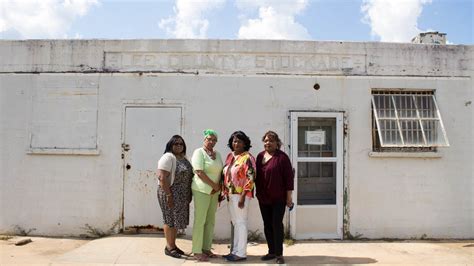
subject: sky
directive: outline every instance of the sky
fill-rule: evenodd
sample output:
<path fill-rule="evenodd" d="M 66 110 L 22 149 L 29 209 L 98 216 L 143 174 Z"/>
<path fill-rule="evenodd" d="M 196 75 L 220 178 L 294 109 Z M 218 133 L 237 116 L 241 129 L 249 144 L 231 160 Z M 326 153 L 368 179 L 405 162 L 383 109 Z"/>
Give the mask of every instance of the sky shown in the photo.
<path fill-rule="evenodd" d="M 0 39 L 159 39 L 180 38 L 219 39 L 281 39 L 288 40 L 408 42 L 420 32 L 435 31 L 446 33 L 448 44 L 463 44 L 472 45 L 474 41 L 473 20 L 474 0 L 153 0 L 0 0 Z"/>

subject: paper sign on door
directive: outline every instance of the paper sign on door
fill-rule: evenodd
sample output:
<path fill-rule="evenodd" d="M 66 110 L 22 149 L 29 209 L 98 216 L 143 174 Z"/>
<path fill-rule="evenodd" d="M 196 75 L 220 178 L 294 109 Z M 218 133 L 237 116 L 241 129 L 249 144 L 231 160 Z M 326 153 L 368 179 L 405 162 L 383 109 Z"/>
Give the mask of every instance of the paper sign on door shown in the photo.
<path fill-rule="evenodd" d="M 325 131 L 321 130 L 316 130 L 318 131 L 306 131 L 306 144 L 311 145 L 325 145 Z"/>

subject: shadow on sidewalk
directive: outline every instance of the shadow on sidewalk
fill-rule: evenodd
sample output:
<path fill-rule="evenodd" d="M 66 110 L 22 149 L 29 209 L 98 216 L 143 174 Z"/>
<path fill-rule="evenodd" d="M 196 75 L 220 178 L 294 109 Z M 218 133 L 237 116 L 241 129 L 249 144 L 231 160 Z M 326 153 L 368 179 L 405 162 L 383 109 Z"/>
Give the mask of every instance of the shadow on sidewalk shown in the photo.
<path fill-rule="evenodd" d="M 371 258 L 357 257 L 349 257 L 327 256 L 285 256 L 285 262 L 288 264 L 364 264 L 377 263 L 377 260 Z"/>
<path fill-rule="evenodd" d="M 303 264 L 307 265 L 324 264 L 366 264 L 377 263 L 378 261 L 374 259 L 370 258 L 358 257 L 350 257 L 328 256 L 284 256 L 286 264 Z M 222 258 L 211 259 L 208 263 L 215 264 L 235 264 L 233 265 L 242 264 L 272 264 L 276 261 L 272 260 L 266 261 L 261 261 L 259 256 L 247 256 L 247 260 L 240 262 L 227 262 Z M 195 260 L 191 257 L 189 257 L 184 260 Z"/>

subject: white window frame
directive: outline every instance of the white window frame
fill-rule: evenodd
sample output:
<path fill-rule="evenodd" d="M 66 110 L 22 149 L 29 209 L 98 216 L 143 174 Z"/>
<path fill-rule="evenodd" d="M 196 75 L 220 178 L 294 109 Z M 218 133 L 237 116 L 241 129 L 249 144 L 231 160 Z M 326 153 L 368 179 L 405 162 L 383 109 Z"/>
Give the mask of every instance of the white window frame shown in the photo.
<path fill-rule="evenodd" d="M 381 148 L 425 148 L 448 147 L 449 143 L 444 125 L 441 116 L 433 91 L 416 92 L 412 91 L 382 91 L 374 90 L 371 97 L 372 103 L 372 108 L 379 142 Z M 395 121 L 396 129 L 399 135 L 401 143 L 396 144 L 390 143 L 384 143 L 383 130 L 381 127 L 381 120 L 390 120 Z M 407 117 L 399 118 L 400 109 L 397 106 L 395 96 L 411 96 L 412 103 L 416 111 L 416 117 Z M 403 128 L 401 121 L 415 121 L 419 128 L 411 131 L 420 131 L 416 133 L 421 133 L 422 137 L 422 143 L 409 143 L 404 139 Z M 438 122 L 442 133 L 440 140 L 436 143 L 428 143 L 425 130 L 423 126 L 423 121 L 434 121 Z M 377 96 L 382 96 L 389 97 L 393 110 L 393 116 L 380 118 L 378 114 L 378 107 L 375 98 Z M 418 107 L 416 97 L 431 97 L 433 104 L 433 112 L 437 115 L 434 117 L 420 117 L 420 108 Z"/>

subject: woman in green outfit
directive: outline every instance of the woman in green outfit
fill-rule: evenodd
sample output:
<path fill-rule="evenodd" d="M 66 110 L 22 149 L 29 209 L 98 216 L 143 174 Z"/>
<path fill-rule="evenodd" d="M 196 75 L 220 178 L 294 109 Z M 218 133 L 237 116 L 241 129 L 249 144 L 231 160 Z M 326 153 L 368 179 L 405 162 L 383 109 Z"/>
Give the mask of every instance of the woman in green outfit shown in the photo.
<path fill-rule="evenodd" d="M 214 130 L 208 129 L 204 131 L 204 142 L 203 147 L 195 150 L 192 156 L 192 165 L 195 173 L 191 186 L 194 199 L 194 221 L 192 239 L 192 250 L 197 261 L 207 261 L 218 256 L 211 251 L 215 221 L 215 215 L 217 207 L 221 175 L 223 167 L 221 156 L 214 148 L 217 142 L 217 134 Z"/>

